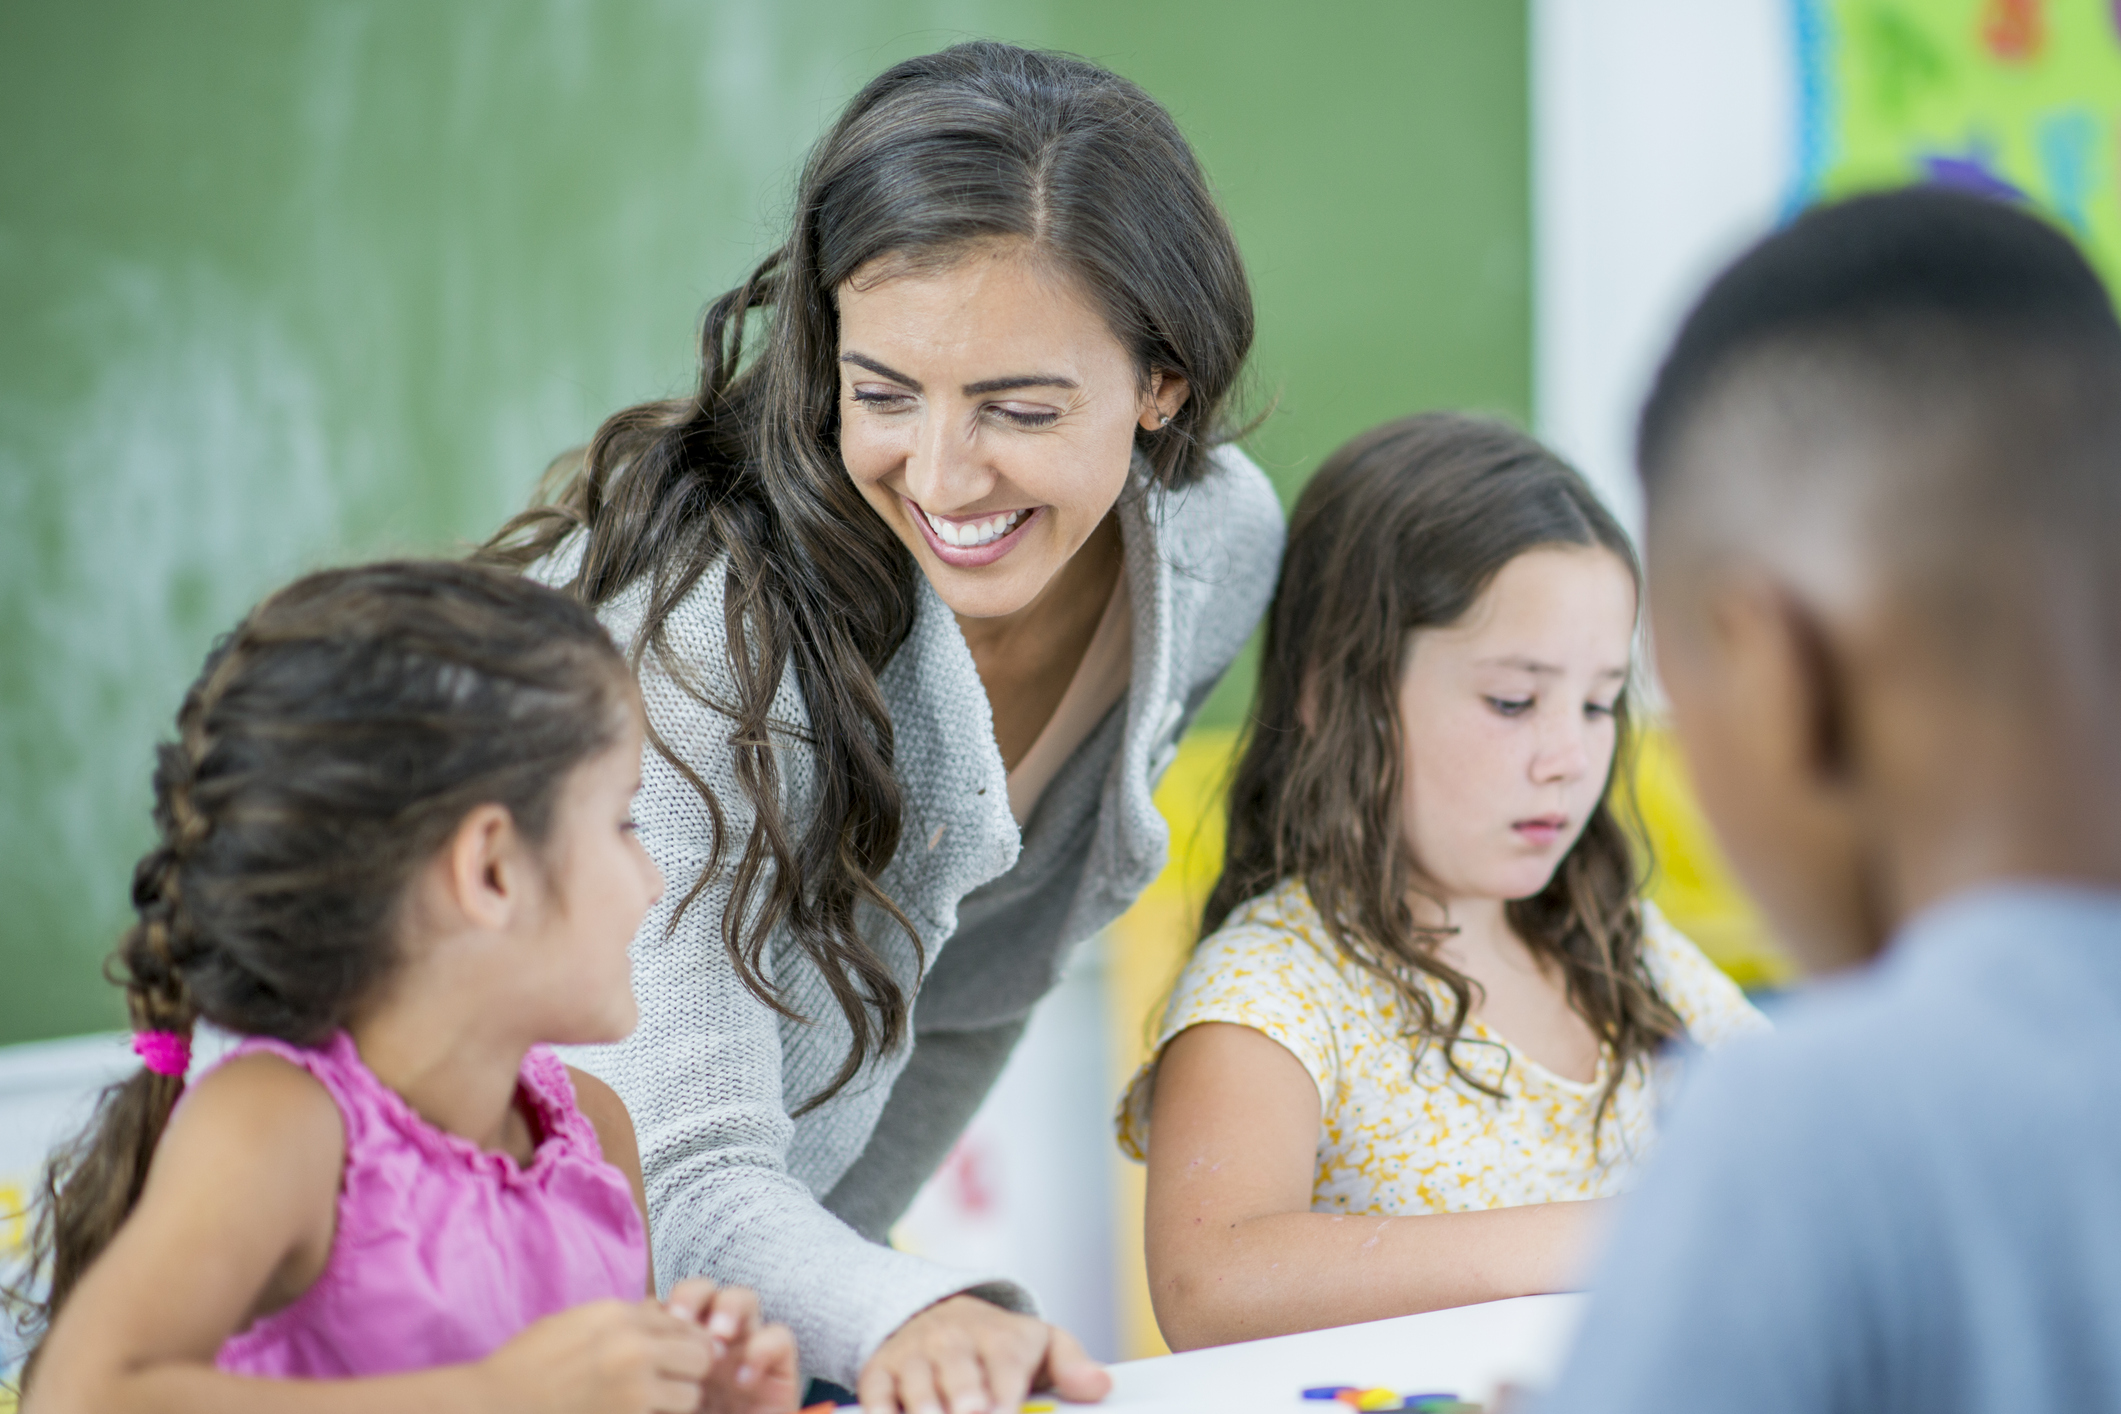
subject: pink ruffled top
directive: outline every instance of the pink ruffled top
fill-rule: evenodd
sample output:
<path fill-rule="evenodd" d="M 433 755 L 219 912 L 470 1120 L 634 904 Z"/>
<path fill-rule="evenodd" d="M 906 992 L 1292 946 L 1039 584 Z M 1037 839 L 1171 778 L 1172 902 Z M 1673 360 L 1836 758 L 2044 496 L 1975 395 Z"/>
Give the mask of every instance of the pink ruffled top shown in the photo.
<path fill-rule="evenodd" d="M 266 1051 L 316 1076 L 336 1102 L 345 1124 L 346 1156 L 332 1249 L 322 1274 L 299 1299 L 227 1340 L 215 1363 L 227 1373 L 290 1378 L 347 1378 L 400 1373 L 480 1360 L 537 1320 L 576 1305 L 605 1298 L 639 1300 L 646 1293 L 647 1251 L 644 1227 L 626 1177 L 604 1160 L 593 1127 L 579 1111 L 564 1065 L 547 1049 L 527 1053 L 518 1083 L 541 1137 L 528 1167 L 432 1126 L 370 1072 L 343 1031 L 315 1051 L 260 1037 L 244 1041 L 229 1057 Z"/>

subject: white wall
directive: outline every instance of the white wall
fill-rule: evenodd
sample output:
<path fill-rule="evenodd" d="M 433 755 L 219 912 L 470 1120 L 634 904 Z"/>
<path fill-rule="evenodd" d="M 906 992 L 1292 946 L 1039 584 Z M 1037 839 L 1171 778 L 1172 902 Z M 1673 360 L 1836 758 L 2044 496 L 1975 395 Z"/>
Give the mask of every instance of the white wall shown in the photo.
<path fill-rule="evenodd" d="M 1535 399 L 1539 433 L 1579 466 L 1632 528 L 1639 529 L 1639 501 L 1631 468 L 1634 418 L 1667 342 L 1708 277 L 1780 216 L 1795 174 L 1797 119 L 1793 0 L 1532 0 L 1532 67 L 1535 256 Z"/>

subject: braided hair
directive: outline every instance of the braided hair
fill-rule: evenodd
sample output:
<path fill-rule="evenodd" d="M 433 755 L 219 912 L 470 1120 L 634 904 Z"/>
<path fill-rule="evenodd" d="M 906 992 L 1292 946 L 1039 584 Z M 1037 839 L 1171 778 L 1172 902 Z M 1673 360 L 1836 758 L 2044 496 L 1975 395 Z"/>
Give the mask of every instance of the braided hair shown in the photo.
<path fill-rule="evenodd" d="M 134 868 L 134 920 L 104 971 L 125 995 L 134 1030 L 187 1044 L 196 1023 L 310 1046 L 325 1042 L 386 979 L 398 960 L 395 915 L 407 883 L 475 805 L 498 802 L 533 843 L 544 840 L 565 774 L 615 741 L 633 688 L 630 670 L 586 606 L 512 573 L 457 563 L 403 561 L 315 573 L 270 596 L 214 648 L 178 712 L 176 739 L 159 746 L 153 784 L 158 840 Z M 48 1275 L 47 1293 L 8 1292 L 21 1328 L 35 1342 L 135 1206 L 184 1079 L 150 1065 L 106 1090 L 86 1131 L 50 1158 L 32 1226 L 27 1282 Z"/>

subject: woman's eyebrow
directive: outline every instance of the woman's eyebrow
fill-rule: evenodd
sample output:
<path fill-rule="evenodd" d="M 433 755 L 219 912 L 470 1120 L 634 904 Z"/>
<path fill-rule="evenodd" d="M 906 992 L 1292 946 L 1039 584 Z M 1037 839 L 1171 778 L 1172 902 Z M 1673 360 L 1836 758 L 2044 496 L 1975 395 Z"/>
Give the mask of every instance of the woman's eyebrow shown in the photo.
<path fill-rule="evenodd" d="M 966 385 L 961 391 L 967 396 L 977 396 L 996 392 L 1035 387 L 1055 387 L 1073 390 L 1080 386 L 1075 380 L 1059 374 L 1036 373 L 984 380 Z M 852 351 L 841 354 L 840 363 L 858 366 L 919 392 L 924 386 L 917 380 L 865 355 Z"/>
<path fill-rule="evenodd" d="M 917 380 L 855 351 L 841 354 L 840 363 L 857 365 L 892 381 L 900 383 L 917 392 L 922 391 L 923 385 Z"/>
<path fill-rule="evenodd" d="M 979 381 L 965 386 L 962 391 L 966 396 L 975 396 L 995 392 L 1034 387 L 1058 387 L 1072 390 L 1078 388 L 1076 381 L 1058 374 L 1032 374 Z"/>

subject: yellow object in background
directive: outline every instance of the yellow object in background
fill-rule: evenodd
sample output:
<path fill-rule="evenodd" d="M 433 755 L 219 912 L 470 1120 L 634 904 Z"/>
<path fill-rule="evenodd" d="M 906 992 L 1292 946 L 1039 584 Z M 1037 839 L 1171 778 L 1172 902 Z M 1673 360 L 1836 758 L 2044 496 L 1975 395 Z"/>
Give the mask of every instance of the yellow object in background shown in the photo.
<path fill-rule="evenodd" d="M 1219 872 L 1224 844 L 1224 799 L 1238 734 L 1225 727 L 1191 732 L 1154 797 L 1172 832 L 1171 856 L 1165 871 L 1106 935 L 1111 1091 L 1117 1097 L 1144 1061 L 1165 1001 L 1192 948 L 1201 911 Z M 1643 730 L 1632 758 L 1632 784 L 1653 866 L 1647 893 L 1665 915 L 1741 985 L 1753 989 L 1787 983 L 1794 970 L 1769 938 L 1756 910 L 1739 888 L 1696 804 L 1677 745 L 1667 729 L 1655 725 Z M 1169 1353 L 1153 1318 L 1142 1245 L 1145 1170 L 1121 1157 L 1113 1146 L 1116 1180 L 1115 1231 L 1122 1358 L 1133 1359 Z"/>
<path fill-rule="evenodd" d="M 1788 985 L 1796 969 L 1770 937 L 1758 911 L 1737 882 L 1695 800 L 1679 745 L 1668 728 L 1652 726 L 1640 733 L 1633 764 L 1633 786 L 1652 865 L 1647 895 L 1675 926 L 1743 987 L 1751 991 Z"/>
<path fill-rule="evenodd" d="M 0 1279 L 14 1280 L 15 1264 L 24 1254 L 27 1239 L 29 1194 L 26 1186 L 10 1181 L 0 1181 Z M 12 1384 L 20 1372 L 9 1367 L 6 1357 L 0 1355 L 0 1414 L 16 1414 L 18 1403 Z"/>
<path fill-rule="evenodd" d="M 29 1195 L 25 1187 L 12 1181 L 0 1181 L 0 1269 L 20 1254 L 27 1246 Z"/>
<path fill-rule="evenodd" d="M 1224 848 L 1224 803 L 1237 733 L 1231 728 L 1189 732 L 1154 797 L 1172 832 L 1167 868 L 1105 935 L 1111 1093 L 1117 1098 L 1146 1058 L 1159 1015 L 1192 947 L 1201 910 L 1219 872 Z M 1122 1157 L 1108 1135 L 1118 1185 L 1113 1210 L 1116 1278 L 1120 1286 L 1117 1323 L 1123 1359 L 1134 1359 L 1170 1353 L 1157 1328 L 1150 1302 L 1142 1240 L 1146 1169 Z"/>

